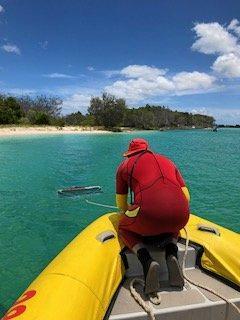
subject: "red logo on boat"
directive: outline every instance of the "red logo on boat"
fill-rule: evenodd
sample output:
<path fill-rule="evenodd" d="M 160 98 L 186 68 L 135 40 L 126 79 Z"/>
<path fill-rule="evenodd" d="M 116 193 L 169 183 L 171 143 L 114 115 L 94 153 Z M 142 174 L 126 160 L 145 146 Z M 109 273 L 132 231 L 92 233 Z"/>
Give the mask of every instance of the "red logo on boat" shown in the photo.
<path fill-rule="evenodd" d="M 13 305 L 3 318 L 0 320 L 9 320 L 17 317 L 24 313 L 27 308 L 26 306 L 22 304 L 24 302 L 30 299 L 34 296 L 35 296 L 36 292 L 35 290 L 30 290 L 26 292 L 13 304 Z"/>

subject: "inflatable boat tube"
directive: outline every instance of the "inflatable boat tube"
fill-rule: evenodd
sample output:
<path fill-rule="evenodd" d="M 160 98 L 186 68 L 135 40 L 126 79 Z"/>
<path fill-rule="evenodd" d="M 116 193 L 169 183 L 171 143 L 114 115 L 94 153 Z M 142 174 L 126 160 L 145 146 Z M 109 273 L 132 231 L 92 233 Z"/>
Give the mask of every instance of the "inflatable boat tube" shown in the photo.
<path fill-rule="evenodd" d="M 102 320 L 105 315 L 114 295 L 124 276 L 125 270 L 120 254 L 124 246 L 118 236 L 118 223 L 120 215 L 116 213 L 109 213 L 99 218 L 91 224 L 84 230 L 51 262 L 13 305 L 1 320 Z M 204 249 L 201 258 L 201 264 L 203 268 L 225 278 L 235 284 L 240 286 L 240 259 L 239 255 L 240 241 L 240 235 L 196 216 L 192 215 L 187 225 L 187 230 L 190 241 L 199 245 Z M 181 230 L 181 237 L 185 238 L 185 234 Z"/>

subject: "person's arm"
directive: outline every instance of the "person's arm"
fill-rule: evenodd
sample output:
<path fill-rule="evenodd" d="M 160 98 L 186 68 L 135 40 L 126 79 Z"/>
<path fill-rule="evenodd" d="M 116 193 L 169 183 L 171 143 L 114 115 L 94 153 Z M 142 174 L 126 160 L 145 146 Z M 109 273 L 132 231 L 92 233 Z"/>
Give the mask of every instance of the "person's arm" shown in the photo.
<path fill-rule="evenodd" d="M 190 194 L 188 189 L 186 186 L 181 188 L 184 194 L 188 201 L 189 203 L 190 201 Z"/>
<path fill-rule="evenodd" d="M 117 194 L 116 192 L 116 204 L 120 211 L 123 212 L 127 211 L 128 210 L 128 206 L 127 199 L 128 195 L 126 194 Z"/>
<path fill-rule="evenodd" d="M 128 208 L 127 198 L 128 196 L 128 187 L 127 180 L 126 182 L 123 178 L 123 172 L 124 162 L 118 167 L 116 177 L 116 204 L 118 208 L 119 208 L 121 212 L 124 212 L 129 209 Z"/>
<path fill-rule="evenodd" d="M 190 195 L 189 191 L 181 174 L 179 170 L 178 169 L 177 167 L 176 170 L 176 177 L 178 181 L 185 196 L 188 201 L 189 203 L 190 201 Z"/>

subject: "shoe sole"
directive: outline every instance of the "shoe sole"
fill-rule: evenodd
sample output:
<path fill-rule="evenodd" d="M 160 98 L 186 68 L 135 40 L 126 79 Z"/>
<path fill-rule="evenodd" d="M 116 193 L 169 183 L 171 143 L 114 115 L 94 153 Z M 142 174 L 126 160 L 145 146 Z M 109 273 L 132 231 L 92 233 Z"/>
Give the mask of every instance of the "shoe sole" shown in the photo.
<path fill-rule="evenodd" d="M 155 261 L 153 261 L 150 265 L 146 278 L 145 288 L 144 290 L 145 294 L 155 293 L 159 291 L 160 287 L 160 282 L 159 284 L 160 278 L 160 268 L 159 264 Z"/>
<path fill-rule="evenodd" d="M 169 280 L 170 286 L 176 287 L 183 288 L 184 284 L 184 279 L 182 271 L 177 258 L 175 256 L 171 256 L 167 258 L 167 264 L 169 275 Z"/>

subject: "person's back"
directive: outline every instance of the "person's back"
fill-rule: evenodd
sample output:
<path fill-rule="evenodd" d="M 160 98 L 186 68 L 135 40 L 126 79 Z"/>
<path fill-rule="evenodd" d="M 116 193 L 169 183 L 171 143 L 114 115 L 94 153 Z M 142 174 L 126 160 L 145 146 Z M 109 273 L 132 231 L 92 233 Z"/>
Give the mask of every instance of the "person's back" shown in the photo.
<path fill-rule="evenodd" d="M 131 142 L 128 152 L 124 155 L 128 157 L 119 167 L 117 171 L 116 184 L 117 201 L 118 207 L 124 210 L 125 214 L 120 220 L 119 229 L 119 233 L 126 245 L 132 250 L 137 253 L 145 271 L 145 278 L 147 277 L 150 261 L 154 262 L 146 252 L 143 244 L 144 236 L 149 236 L 170 234 L 172 239 L 171 243 L 166 248 L 166 254 L 177 256 L 177 249 L 175 245 L 178 235 L 180 229 L 184 227 L 188 220 L 189 216 L 189 207 L 187 198 L 188 192 L 183 179 L 179 171 L 173 162 L 160 154 L 156 154 L 149 150 L 147 142 L 142 139 L 136 139 Z M 131 193 L 131 202 L 130 206 L 126 206 L 127 193 L 129 188 Z M 183 278 L 176 282 L 182 287 Z M 152 287 L 148 285 L 147 291 L 156 290 Z M 141 252 L 144 253 L 141 258 Z M 146 261 L 149 261 L 146 266 Z"/>

